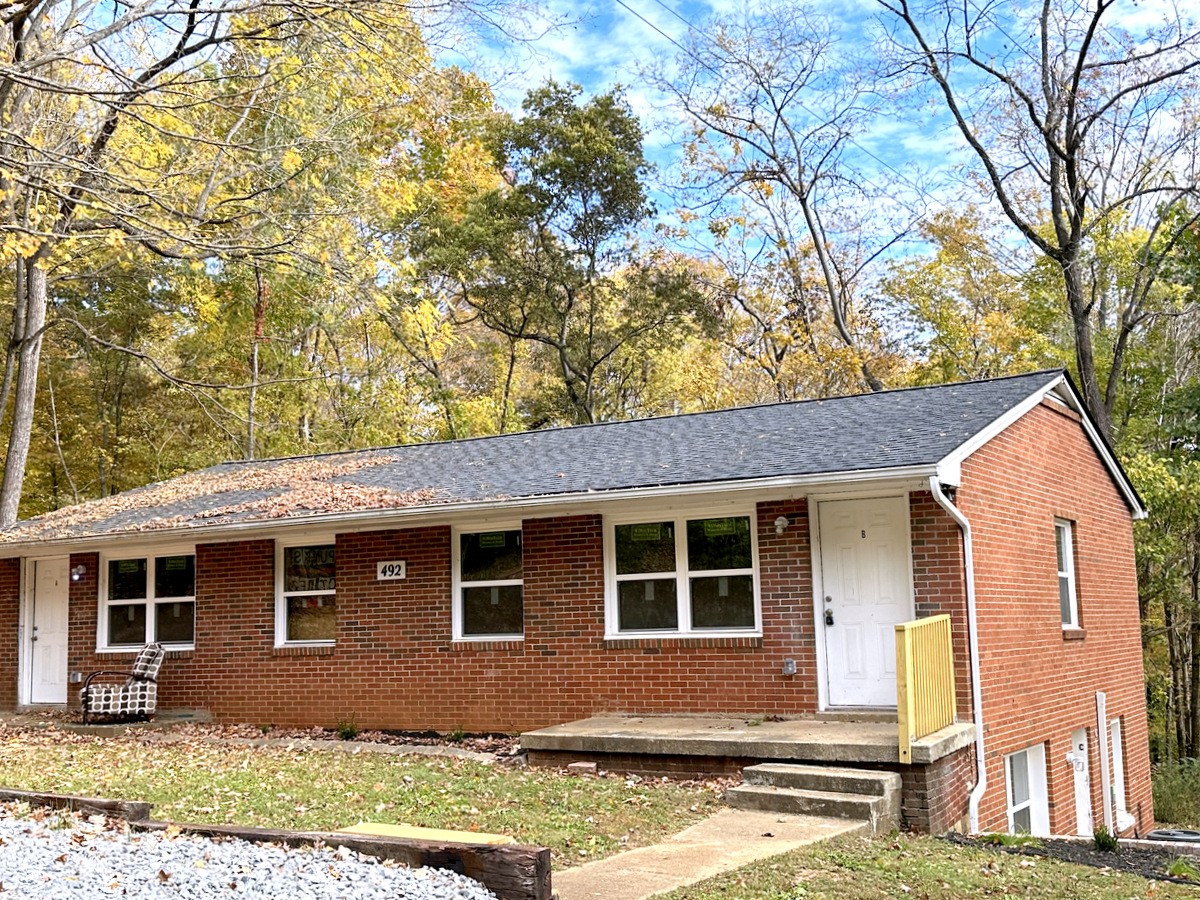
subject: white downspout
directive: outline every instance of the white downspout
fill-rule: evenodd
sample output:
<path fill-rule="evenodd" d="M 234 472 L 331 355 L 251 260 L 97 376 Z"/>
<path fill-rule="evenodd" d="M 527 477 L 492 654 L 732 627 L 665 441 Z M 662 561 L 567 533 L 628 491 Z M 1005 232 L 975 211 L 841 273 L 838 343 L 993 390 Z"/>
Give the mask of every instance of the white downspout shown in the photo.
<path fill-rule="evenodd" d="M 975 738 L 977 779 L 969 798 L 969 829 L 971 833 L 979 833 L 979 806 L 987 786 L 981 689 L 980 660 L 977 625 L 972 533 L 969 521 L 944 493 L 938 475 L 933 475 L 929 481 L 931 494 L 941 507 L 947 511 L 960 527 L 963 537 L 966 600 L 970 665 L 972 687 L 973 715 L 976 732 Z"/>

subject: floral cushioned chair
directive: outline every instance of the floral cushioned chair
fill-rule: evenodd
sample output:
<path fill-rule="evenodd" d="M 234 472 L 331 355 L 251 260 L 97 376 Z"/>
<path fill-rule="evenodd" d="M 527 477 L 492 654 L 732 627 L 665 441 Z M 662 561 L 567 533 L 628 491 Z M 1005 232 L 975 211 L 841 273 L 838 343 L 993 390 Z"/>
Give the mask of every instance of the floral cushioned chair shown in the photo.
<path fill-rule="evenodd" d="M 83 721 L 86 725 L 91 717 L 102 716 L 115 719 L 151 718 L 155 713 L 157 697 L 157 677 L 165 656 L 164 648 L 156 642 L 146 645 L 138 654 L 129 672 L 97 671 L 88 675 L 79 694 L 83 710 Z M 124 678 L 123 683 L 93 683 L 96 679 L 104 676 Z"/>

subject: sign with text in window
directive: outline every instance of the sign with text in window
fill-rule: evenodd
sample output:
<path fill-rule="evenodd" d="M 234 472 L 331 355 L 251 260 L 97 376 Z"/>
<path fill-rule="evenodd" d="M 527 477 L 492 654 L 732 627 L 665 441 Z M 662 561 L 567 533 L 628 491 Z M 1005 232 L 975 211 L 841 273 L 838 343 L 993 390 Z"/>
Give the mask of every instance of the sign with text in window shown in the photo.
<path fill-rule="evenodd" d="M 406 561 L 377 562 L 377 580 L 400 580 L 406 578 Z"/>

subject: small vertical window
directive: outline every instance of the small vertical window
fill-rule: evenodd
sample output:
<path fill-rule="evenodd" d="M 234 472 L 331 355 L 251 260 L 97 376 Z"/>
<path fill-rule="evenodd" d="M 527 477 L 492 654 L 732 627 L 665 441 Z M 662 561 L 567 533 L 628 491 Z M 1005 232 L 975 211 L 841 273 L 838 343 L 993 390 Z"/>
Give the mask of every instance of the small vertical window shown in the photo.
<path fill-rule="evenodd" d="M 523 637 L 523 566 L 522 535 L 520 529 L 458 534 L 458 585 L 456 637 L 468 639 L 517 639 Z"/>
<path fill-rule="evenodd" d="M 282 547 L 280 553 L 280 588 L 277 604 L 277 643 L 332 643 L 336 637 L 335 544 Z"/>
<path fill-rule="evenodd" d="M 1008 806 L 1008 826 L 1011 834 L 1049 835 L 1049 821 L 1044 748 L 1040 743 L 1006 757 L 1006 786 Z"/>
<path fill-rule="evenodd" d="M 1058 591 L 1062 628 L 1079 628 L 1078 605 L 1075 580 L 1073 530 L 1072 523 L 1064 520 L 1055 520 Z"/>

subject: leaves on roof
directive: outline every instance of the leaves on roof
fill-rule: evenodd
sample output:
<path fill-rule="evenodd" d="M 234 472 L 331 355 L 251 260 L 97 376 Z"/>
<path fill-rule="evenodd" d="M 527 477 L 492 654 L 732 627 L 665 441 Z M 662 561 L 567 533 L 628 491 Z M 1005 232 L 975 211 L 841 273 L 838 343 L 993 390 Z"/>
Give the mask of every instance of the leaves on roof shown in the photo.
<path fill-rule="evenodd" d="M 396 461 L 393 454 L 378 453 L 350 458 L 303 458 L 222 466 L 189 474 L 127 492 L 65 508 L 17 524 L 0 535 L 0 543 L 24 542 L 68 537 L 102 523 L 108 533 L 128 533 L 197 527 L 241 520 L 280 519 L 371 510 L 404 508 L 436 502 L 440 492 L 429 489 L 403 492 L 353 483 L 351 476 L 365 468 Z M 171 514 L 170 508 L 210 500 L 198 511 Z M 121 516 L 160 509 L 164 514 L 121 522 Z M 256 496 L 221 504 L 224 495 L 244 495 L 248 492 Z"/>

